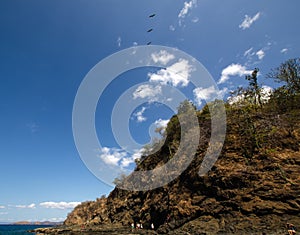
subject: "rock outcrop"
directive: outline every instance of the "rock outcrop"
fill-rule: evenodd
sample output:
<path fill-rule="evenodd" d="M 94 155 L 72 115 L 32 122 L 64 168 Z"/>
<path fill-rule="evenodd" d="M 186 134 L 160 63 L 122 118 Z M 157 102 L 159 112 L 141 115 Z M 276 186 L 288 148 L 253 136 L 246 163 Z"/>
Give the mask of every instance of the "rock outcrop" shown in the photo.
<path fill-rule="evenodd" d="M 152 222 L 155 228 L 155 233 L 162 234 L 267 234 L 284 234 L 286 222 L 290 222 L 300 226 L 300 113 L 299 109 L 295 109 L 291 112 L 278 113 L 273 111 L 260 109 L 245 112 L 243 108 L 228 108 L 227 110 L 227 132 L 225 142 L 221 154 L 211 170 L 205 176 L 199 176 L 198 172 L 206 151 L 210 137 L 211 125 L 209 113 L 204 110 L 198 113 L 201 136 L 198 151 L 192 162 L 182 174 L 166 186 L 147 191 L 126 191 L 116 187 L 107 198 L 102 198 L 92 202 L 85 202 L 75 208 L 68 216 L 63 225 L 67 226 L 85 226 L 89 228 L 103 228 L 110 226 L 130 228 L 130 223 L 142 223 L 145 229 L 149 229 Z M 162 148 L 156 153 L 142 158 L 135 171 L 152 169 L 167 162 L 172 157 L 180 139 L 180 131 L 178 119 L 175 115 L 170 121 L 166 131 L 168 135 Z"/>

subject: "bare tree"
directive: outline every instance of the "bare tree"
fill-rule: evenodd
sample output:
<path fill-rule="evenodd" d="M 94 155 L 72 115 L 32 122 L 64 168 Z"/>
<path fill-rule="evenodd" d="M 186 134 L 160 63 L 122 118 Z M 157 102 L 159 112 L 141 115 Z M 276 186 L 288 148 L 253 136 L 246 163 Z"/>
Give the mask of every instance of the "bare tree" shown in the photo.
<path fill-rule="evenodd" d="M 285 83 L 285 87 L 290 94 L 296 94 L 300 92 L 300 58 L 293 58 L 295 59 L 290 59 L 281 64 L 280 66 L 276 68 L 271 70 L 271 71 L 267 76 L 268 78 L 272 78 L 273 79 L 277 82 L 281 82 Z"/>

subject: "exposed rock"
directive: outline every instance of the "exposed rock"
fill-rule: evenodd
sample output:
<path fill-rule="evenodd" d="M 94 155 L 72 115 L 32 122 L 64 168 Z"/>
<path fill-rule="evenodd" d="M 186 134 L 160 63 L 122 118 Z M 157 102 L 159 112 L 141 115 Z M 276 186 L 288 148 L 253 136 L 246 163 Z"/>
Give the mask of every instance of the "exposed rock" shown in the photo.
<path fill-rule="evenodd" d="M 286 221 L 300 226 L 300 154 L 299 150 L 300 136 L 300 115 L 290 118 L 288 113 L 280 116 L 272 113 L 249 114 L 250 116 L 241 116 L 237 110 L 228 110 L 227 135 L 222 152 L 214 166 L 208 174 L 202 177 L 197 174 L 205 153 L 210 136 L 210 118 L 201 112 L 199 116 L 202 137 L 198 152 L 190 166 L 176 179 L 163 187 L 143 192 L 131 192 L 115 188 L 107 198 L 98 199 L 94 202 L 85 202 L 75 208 L 69 215 L 64 224 L 69 227 L 61 228 L 70 230 L 70 226 L 85 226 L 100 234 L 105 230 L 118 230 L 120 234 L 129 234 L 131 223 L 142 223 L 145 229 L 150 229 L 150 223 L 154 224 L 156 232 L 160 234 L 260 234 L 284 234 Z M 136 170 L 152 169 L 166 162 L 172 157 L 168 146 L 174 147 L 179 135 L 177 129 L 166 130 L 173 135 L 167 137 L 166 142 L 159 152 L 142 159 Z M 250 127 L 243 123 L 250 118 L 252 122 L 251 127 L 255 126 L 255 132 L 247 132 Z M 178 120 L 174 117 L 168 127 L 177 125 Z M 131 234 L 143 234 L 144 230 Z M 151 230 L 147 230 L 147 234 L 155 232 Z M 58 232 L 64 234 L 66 230 Z M 76 228 L 72 228 L 73 233 Z"/>

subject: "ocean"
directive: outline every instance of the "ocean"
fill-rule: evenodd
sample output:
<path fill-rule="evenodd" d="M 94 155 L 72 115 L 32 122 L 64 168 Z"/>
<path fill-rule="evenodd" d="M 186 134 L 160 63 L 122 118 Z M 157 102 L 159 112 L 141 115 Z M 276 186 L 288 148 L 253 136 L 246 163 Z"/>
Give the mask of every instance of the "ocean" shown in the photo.
<path fill-rule="evenodd" d="M 51 226 L 41 225 L 0 225 L 0 235 L 34 235 L 34 233 L 29 233 L 26 231 L 31 230 L 37 228 L 45 227 L 49 227 Z"/>

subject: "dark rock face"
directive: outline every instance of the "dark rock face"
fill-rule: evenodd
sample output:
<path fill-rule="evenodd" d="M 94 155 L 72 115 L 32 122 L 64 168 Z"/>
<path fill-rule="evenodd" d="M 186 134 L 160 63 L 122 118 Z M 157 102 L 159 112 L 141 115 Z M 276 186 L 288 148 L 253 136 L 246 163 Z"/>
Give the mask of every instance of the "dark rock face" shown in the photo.
<path fill-rule="evenodd" d="M 285 224 L 289 222 L 300 226 L 300 119 L 300 115 L 290 118 L 289 114 L 279 115 L 264 114 L 250 114 L 251 126 L 247 125 L 249 117 L 239 115 L 239 111 L 231 110 L 228 114 L 227 135 L 222 152 L 214 166 L 208 174 L 202 177 L 197 174 L 205 153 L 210 136 L 210 120 L 207 116 L 199 114 L 202 137 L 198 152 L 191 164 L 179 177 L 163 187 L 143 192 L 131 192 L 116 188 L 111 192 L 108 198 L 98 199 L 94 202 L 85 202 L 75 208 L 65 221 L 65 225 L 105 226 L 109 225 L 130 227 L 130 223 L 142 223 L 145 229 L 149 229 L 152 222 L 157 233 L 162 234 L 258 234 L 264 233 L 269 234 L 285 234 Z M 172 128 L 173 136 L 168 136 L 165 144 L 158 153 L 145 157 L 135 170 L 152 169 L 164 163 L 171 157 L 170 150 L 166 146 L 175 146 L 179 134 Z M 171 121 L 176 124 L 175 116 Z M 167 129 L 168 134 L 172 132 Z"/>

